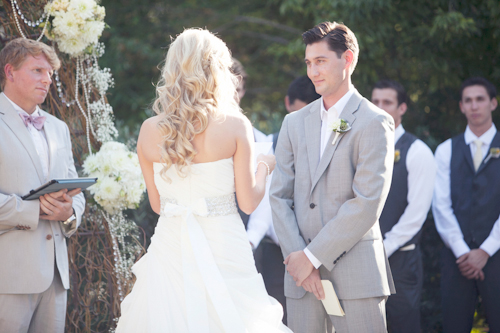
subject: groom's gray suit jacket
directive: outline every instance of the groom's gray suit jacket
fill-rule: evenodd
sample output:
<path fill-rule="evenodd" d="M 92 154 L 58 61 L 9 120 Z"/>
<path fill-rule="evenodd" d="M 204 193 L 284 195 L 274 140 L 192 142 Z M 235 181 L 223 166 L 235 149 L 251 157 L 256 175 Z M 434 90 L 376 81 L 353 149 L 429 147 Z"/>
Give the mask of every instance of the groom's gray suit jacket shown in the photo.
<path fill-rule="evenodd" d="M 355 91 L 339 117 L 350 123 L 352 129 L 339 136 L 335 144 L 331 144 L 335 133 L 332 133 L 320 161 L 321 121 L 321 99 L 313 102 L 302 109 L 285 117 L 280 133 L 276 152 L 277 166 L 274 172 L 270 193 L 274 225 L 285 258 L 292 252 L 303 250 L 307 247 L 322 264 L 320 271 L 321 278 L 331 280 L 340 299 L 355 299 L 385 296 L 395 292 L 393 281 L 385 251 L 378 221 L 390 188 L 394 158 L 394 123 L 392 117 L 372 104 Z M 306 291 L 301 287 L 297 287 L 292 277 L 285 273 L 285 296 L 292 298 L 302 298 Z"/>

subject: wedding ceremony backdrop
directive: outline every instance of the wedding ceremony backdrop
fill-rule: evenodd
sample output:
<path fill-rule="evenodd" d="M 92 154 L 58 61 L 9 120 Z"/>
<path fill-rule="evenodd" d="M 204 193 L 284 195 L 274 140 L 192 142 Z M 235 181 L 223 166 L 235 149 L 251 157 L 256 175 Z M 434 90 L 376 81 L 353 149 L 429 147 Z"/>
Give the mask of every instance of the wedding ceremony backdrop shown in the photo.
<path fill-rule="evenodd" d="M 360 46 L 360 59 L 353 76 L 353 85 L 369 99 L 373 84 L 380 79 L 389 78 L 401 82 L 409 94 L 409 109 L 402 122 L 406 129 L 416 134 L 434 150 L 438 144 L 464 130 L 466 122 L 458 107 L 459 89 L 462 80 L 475 75 L 485 76 L 500 89 L 500 3 L 496 0 L 470 0 L 466 1 L 426 0 L 407 1 L 395 0 L 251 0 L 240 2 L 225 0 L 190 0 L 179 2 L 159 0 L 43 0 L 1 0 L 0 11 L 0 35 L 1 47 L 11 39 L 21 37 L 40 40 L 56 48 L 63 65 L 54 76 L 51 89 L 43 108 L 68 124 L 72 137 L 75 162 L 81 176 L 99 177 L 99 184 L 86 193 L 87 209 L 78 232 L 68 240 L 71 286 L 68 296 L 66 332 L 113 332 L 119 312 L 119 304 L 134 283 L 129 267 L 144 253 L 157 221 L 147 202 L 135 152 L 135 142 L 141 122 L 152 114 L 150 107 L 160 73 L 158 66 L 163 60 L 171 39 L 188 27 L 202 27 L 216 33 L 227 43 L 235 58 L 240 60 L 248 73 L 247 92 L 241 103 L 242 108 L 257 128 L 268 134 L 278 131 L 286 111 L 282 102 L 289 83 L 295 78 L 306 73 L 301 33 L 325 20 L 343 22 L 356 33 Z M 422 331 L 441 332 L 439 253 L 442 245 L 430 213 L 424 227 L 422 242 L 425 280 L 422 301 Z M 476 316 L 474 332 L 485 332 L 484 318 L 480 307 Z M 493 113 L 495 124 L 500 125 L 500 109 Z"/>

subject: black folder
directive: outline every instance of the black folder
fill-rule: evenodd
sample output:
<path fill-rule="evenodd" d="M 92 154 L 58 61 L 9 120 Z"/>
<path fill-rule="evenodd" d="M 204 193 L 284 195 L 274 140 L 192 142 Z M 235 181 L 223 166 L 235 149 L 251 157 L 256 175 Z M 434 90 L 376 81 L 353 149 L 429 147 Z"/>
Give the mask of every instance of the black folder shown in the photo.
<path fill-rule="evenodd" d="M 76 178 L 72 179 L 54 179 L 43 185 L 38 188 L 32 190 L 27 194 L 21 197 L 24 200 L 32 200 L 36 199 L 45 194 L 49 193 L 56 192 L 63 189 L 68 189 L 68 191 L 79 188 L 83 190 L 97 182 L 97 178 Z"/>

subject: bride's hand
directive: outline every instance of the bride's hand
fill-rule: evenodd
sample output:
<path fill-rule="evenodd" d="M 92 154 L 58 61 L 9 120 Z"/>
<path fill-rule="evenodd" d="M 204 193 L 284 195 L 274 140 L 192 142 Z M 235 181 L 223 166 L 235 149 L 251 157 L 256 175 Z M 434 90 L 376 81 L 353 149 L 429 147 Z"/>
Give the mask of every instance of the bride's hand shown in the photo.
<path fill-rule="evenodd" d="M 258 163 L 261 161 L 266 163 L 269 167 L 269 175 L 274 169 L 276 164 L 276 160 L 275 156 L 271 154 L 269 155 L 259 154 L 257 158 L 257 163 Z M 266 170 L 266 174 L 268 170 L 267 169 L 263 163 L 260 163 L 260 165 L 259 164 L 257 165 L 258 169 L 260 166 L 261 164 Z"/>

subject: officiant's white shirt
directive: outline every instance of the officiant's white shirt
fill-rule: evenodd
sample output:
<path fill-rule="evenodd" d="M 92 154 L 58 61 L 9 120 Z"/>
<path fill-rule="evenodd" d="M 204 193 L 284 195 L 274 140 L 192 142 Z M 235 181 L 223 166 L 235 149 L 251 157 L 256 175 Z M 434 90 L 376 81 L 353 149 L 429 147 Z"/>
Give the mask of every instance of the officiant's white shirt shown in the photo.
<path fill-rule="evenodd" d="M 471 250 L 465 241 L 457 219 L 453 213 L 450 189 L 450 167 L 452 151 L 452 141 L 449 139 L 437 147 L 435 154 L 435 158 L 438 166 L 432 209 L 436 227 L 443 241 L 453 252 L 457 259 Z M 464 135 L 465 143 L 470 146 L 472 156 L 474 156 L 477 147 L 472 143 L 479 138 L 483 143 L 482 147 L 483 159 L 489 151 L 491 143 L 497 132 L 495 125 L 493 123 L 491 128 L 478 138 L 467 125 Z M 494 224 L 490 234 L 479 247 L 492 257 L 500 248 L 500 216 Z"/>
<path fill-rule="evenodd" d="M 341 98 L 331 107 L 327 111 L 324 105 L 323 97 L 321 97 L 321 133 L 320 156 L 320 161 L 330 138 L 332 132 L 330 128 L 332 123 L 339 118 L 339 117 L 355 90 L 354 86 L 351 85 L 347 93 Z M 304 252 L 315 268 L 319 268 L 321 266 L 321 262 L 305 247 Z"/>

